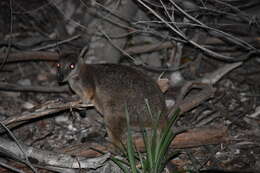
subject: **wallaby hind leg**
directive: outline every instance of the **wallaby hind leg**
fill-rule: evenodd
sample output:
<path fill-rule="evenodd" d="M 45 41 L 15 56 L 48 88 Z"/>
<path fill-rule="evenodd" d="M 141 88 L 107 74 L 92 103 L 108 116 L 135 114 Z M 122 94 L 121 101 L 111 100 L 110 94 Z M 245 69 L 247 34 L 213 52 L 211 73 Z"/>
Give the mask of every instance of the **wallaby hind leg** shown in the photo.
<path fill-rule="evenodd" d="M 123 138 L 124 132 L 125 132 L 127 127 L 126 123 L 126 119 L 124 117 L 120 116 L 116 116 L 116 114 L 113 114 L 111 117 L 111 113 L 110 115 L 104 115 L 106 116 L 105 119 L 106 128 L 108 133 L 109 141 L 113 144 L 116 149 L 123 147 L 122 144 L 124 144 Z"/>

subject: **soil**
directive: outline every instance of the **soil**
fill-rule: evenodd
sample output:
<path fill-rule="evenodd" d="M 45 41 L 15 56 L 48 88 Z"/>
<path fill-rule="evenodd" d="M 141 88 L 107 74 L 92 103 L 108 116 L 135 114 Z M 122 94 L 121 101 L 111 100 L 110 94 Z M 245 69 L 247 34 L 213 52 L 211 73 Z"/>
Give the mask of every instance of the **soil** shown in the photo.
<path fill-rule="evenodd" d="M 186 113 L 178 120 L 177 127 L 227 127 L 229 135 L 231 140 L 226 143 L 221 143 L 214 145 L 207 145 L 194 148 L 187 148 L 180 150 L 180 154 L 175 160 L 177 167 L 183 170 L 221 170 L 237 172 L 257 172 L 260 168 L 260 94 L 260 58 L 254 55 L 240 66 L 223 77 L 213 86 L 217 90 L 213 98 L 208 100 L 194 109 Z M 102 117 L 95 109 L 88 109 L 86 110 L 69 110 L 35 120 L 29 123 L 19 126 L 12 131 L 19 141 L 25 144 L 41 149 L 55 151 L 78 144 L 94 142 L 101 144 L 105 142 L 107 136 Z M 41 1 L 31 0 L 29 1 L 13 1 L 14 5 L 13 12 L 12 32 L 10 33 L 11 27 L 9 2 L 5 1 L 0 2 L 1 11 L 0 12 L 0 38 L 1 54 L 5 53 L 8 46 L 8 39 L 12 36 L 12 41 L 11 52 L 17 52 L 31 50 L 36 47 L 52 43 L 56 41 L 55 30 L 57 26 L 56 22 L 61 20 L 62 16 L 58 12 L 52 5 L 43 5 L 49 2 Z M 0 82 L 24 86 L 60 87 L 56 80 L 56 69 L 55 62 L 43 61 L 27 61 L 2 64 L 0 66 Z M 35 92 L 13 91 L 9 88 L 5 90 L 0 91 L 0 120 L 2 121 L 10 117 L 19 115 L 45 103 L 50 100 L 60 99 L 65 100 L 76 95 L 72 92 L 48 93 Z M 183 75 L 187 80 L 193 76 L 199 77 L 211 72 L 227 63 L 210 58 L 207 59 L 203 58 L 199 67 L 196 67 L 196 75 L 190 69 L 182 71 Z M 71 49 L 79 49 L 85 40 L 82 38 L 61 46 Z M 176 99 L 181 87 L 171 87 L 166 94 L 168 100 Z M 159 73 L 149 72 L 152 76 L 157 77 Z M 52 48 L 47 51 L 57 51 L 57 48 Z M 4 173 L 9 171 L 1 168 L 0 168 Z M 0 156 L 1 160 L 5 158 Z M 165 74 L 170 76 L 170 73 Z"/>

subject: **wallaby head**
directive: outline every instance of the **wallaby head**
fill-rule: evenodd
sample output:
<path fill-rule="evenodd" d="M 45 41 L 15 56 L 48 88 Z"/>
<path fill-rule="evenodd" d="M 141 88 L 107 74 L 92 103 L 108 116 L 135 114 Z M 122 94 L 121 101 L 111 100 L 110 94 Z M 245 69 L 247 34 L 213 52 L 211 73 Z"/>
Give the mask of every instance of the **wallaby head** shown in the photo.
<path fill-rule="evenodd" d="M 58 82 L 63 83 L 61 82 L 66 82 L 70 79 L 74 77 L 76 75 L 80 65 L 83 63 L 83 59 L 80 57 L 75 53 L 64 53 L 59 57 L 59 62 L 56 64 L 57 68 L 57 78 Z"/>
<path fill-rule="evenodd" d="M 88 45 L 86 45 L 81 51 L 79 55 L 77 53 L 71 52 L 65 52 L 61 54 L 59 58 L 59 62 L 56 64 L 57 68 L 57 79 L 59 83 L 67 82 L 77 76 L 81 65 L 84 64 L 84 55 L 87 53 L 88 49 Z"/>

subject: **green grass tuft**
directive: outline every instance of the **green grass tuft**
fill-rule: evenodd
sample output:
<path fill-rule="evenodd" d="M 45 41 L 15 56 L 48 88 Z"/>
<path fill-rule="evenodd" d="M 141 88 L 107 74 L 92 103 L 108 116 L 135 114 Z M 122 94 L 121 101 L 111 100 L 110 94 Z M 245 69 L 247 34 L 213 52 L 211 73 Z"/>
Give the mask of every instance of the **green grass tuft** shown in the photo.
<path fill-rule="evenodd" d="M 138 152 L 134 144 L 129 121 L 129 116 L 126 108 L 127 126 L 128 126 L 127 131 L 127 140 L 125 150 L 125 158 L 121 159 L 111 158 L 122 170 L 125 173 L 162 173 L 166 165 L 169 160 L 176 156 L 176 152 L 170 155 L 168 151 L 171 143 L 175 137 L 179 133 L 174 133 L 171 128 L 175 123 L 180 114 L 180 110 L 177 110 L 171 117 L 168 123 L 166 128 L 160 133 L 158 133 L 159 119 L 160 116 L 153 116 L 150 108 L 148 102 L 147 104 L 148 110 L 152 117 L 158 117 L 158 119 L 153 126 L 150 133 L 146 129 L 142 129 L 142 137 L 144 142 L 145 150 L 143 153 Z"/>

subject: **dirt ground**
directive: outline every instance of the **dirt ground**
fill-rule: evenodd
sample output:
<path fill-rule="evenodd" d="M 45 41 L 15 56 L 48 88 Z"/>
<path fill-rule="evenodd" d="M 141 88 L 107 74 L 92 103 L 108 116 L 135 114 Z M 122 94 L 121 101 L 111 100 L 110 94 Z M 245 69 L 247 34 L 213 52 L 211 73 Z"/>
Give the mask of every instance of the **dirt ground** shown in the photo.
<path fill-rule="evenodd" d="M 206 45 L 206 47 L 219 53 L 225 52 L 226 56 L 238 58 L 233 61 L 219 59 L 202 53 L 190 43 L 182 43 L 182 53 L 179 72 L 165 69 L 176 68 L 172 63 L 172 46 L 142 53 L 128 53 L 138 62 L 143 61 L 147 64 L 146 68 L 139 66 L 135 67 L 150 75 L 155 79 L 162 74 L 170 80 L 170 87 L 165 94 L 168 102 L 176 101 L 183 85 L 184 81 L 196 81 L 228 64 L 242 62 L 239 66 L 222 75 L 219 80 L 212 85 L 216 90 L 211 98 L 204 101 L 194 108 L 184 113 L 177 122 L 176 128 L 203 128 L 210 130 L 227 128 L 227 140 L 199 146 L 179 148 L 180 154 L 173 161 L 180 170 L 190 170 L 201 172 L 205 170 L 230 172 L 258 172 L 260 167 L 260 68 L 259 47 L 260 43 L 259 30 L 259 15 L 254 12 L 260 9 L 260 5 L 254 0 L 247 4 L 256 2 L 255 7 L 249 7 L 241 10 L 256 20 L 251 23 L 237 21 L 238 27 L 223 29 L 222 31 L 228 32 L 245 40 L 256 49 L 243 49 L 233 43 L 226 43 L 218 42 L 211 44 L 214 40 L 211 36 L 191 27 L 187 29 L 194 34 L 188 35 L 190 39 L 196 36 L 200 37 L 207 37 L 201 45 Z M 59 85 L 56 79 L 56 59 L 50 60 L 43 60 L 44 56 L 38 56 L 33 60 L 17 59 L 12 62 L 12 53 L 18 53 L 36 51 L 56 53 L 65 50 L 70 50 L 77 52 L 89 43 L 89 59 L 90 63 L 102 61 L 108 62 L 130 64 L 129 57 L 121 54 L 117 60 L 103 59 L 98 58 L 104 49 L 94 52 L 104 43 L 97 43 L 99 34 L 94 38 L 90 37 L 93 31 L 89 31 L 87 26 L 95 24 L 81 23 L 87 28 L 81 28 L 80 24 L 72 27 L 71 21 L 77 22 L 77 15 L 82 17 L 82 11 L 73 11 L 75 19 L 64 19 L 65 13 L 60 12 L 57 5 L 63 6 L 57 2 L 56 6 L 50 1 L 23 0 L 11 1 L 5 0 L 0 2 L 0 56 L 2 60 L 0 64 L 0 121 L 26 113 L 30 113 L 50 101 L 59 100 L 65 102 L 73 98 L 77 98 L 72 91 Z M 90 145 L 91 143 L 104 144 L 107 136 L 102 117 L 94 108 L 81 109 L 73 109 L 47 115 L 30 121 L 15 127 L 11 130 L 19 142 L 40 149 L 52 151 L 63 151 L 70 147 L 83 144 Z M 160 39 L 155 35 L 171 33 L 165 27 L 151 23 L 147 26 L 143 23 L 147 33 L 143 35 L 128 35 L 122 48 L 123 50 L 148 43 L 165 42 L 169 40 Z M 20 169 L 26 170 L 23 166 L 0 154 L 0 162 L 6 163 Z M 113 166 L 110 164 L 91 172 L 110 172 Z M 209 24 L 221 28 L 205 17 L 198 18 Z M 152 12 L 143 9 L 143 13 L 148 13 L 147 18 L 152 21 Z M 0 172 L 7 172 L 12 171 L 0 165 Z M 175 82 L 175 76 L 182 75 L 180 83 Z M 201 89 L 193 89 L 188 94 L 199 93 Z M 148 35 L 150 28 L 154 35 L 151 39 Z M 6 133 L 2 133 L 1 138 L 10 138 Z M 232 14 L 233 10 L 218 9 Z M 69 40 L 67 39 L 80 34 L 79 38 Z M 129 27 L 128 32 L 136 32 Z M 244 30 L 245 25 L 249 27 L 248 31 Z M 76 10 L 80 5 L 75 2 Z M 186 32 L 186 28 L 181 28 L 182 32 Z M 107 55 L 115 57 L 117 53 Z M 48 172 L 42 168 L 39 172 Z M 58 44 L 63 40 L 68 40 L 64 43 Z M 237 7 L 242 2 L 237 1 Z M 241 13 L 234 13 L 234 17 Z M 173 34 L 172 38 L 179 37 Z M 98 1 L 101 5 L 104 1 Z M 11 2 L 13 9 L 9 7 Z M 178 56 L 178 50 L 174 54 Z M 8 60 L 6 54 L 10 54 Z M 120 48 L 121 43 L 116 46 Z"/>

